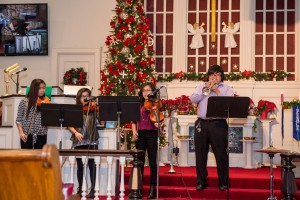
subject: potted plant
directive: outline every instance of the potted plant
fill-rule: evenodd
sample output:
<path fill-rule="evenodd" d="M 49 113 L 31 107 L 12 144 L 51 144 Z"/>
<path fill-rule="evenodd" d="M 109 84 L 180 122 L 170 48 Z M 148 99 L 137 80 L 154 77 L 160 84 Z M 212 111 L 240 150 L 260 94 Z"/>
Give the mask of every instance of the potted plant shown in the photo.
<path fill-rule="evenodd" d="M 264 119 L 268 117 L 268 113 L 274 113 L 277 108 L 275 104 L 272 102 L 265 100 L 260 100 L 258 103 L 257 108 L 256 106 L 255 111 L 257 116 L 259 115 L 261 119 Z"/>

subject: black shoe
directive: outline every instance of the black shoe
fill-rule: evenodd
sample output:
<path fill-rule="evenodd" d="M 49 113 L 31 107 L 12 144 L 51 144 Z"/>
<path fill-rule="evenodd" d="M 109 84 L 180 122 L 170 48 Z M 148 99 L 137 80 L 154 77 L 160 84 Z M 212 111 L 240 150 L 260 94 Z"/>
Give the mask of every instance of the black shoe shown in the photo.
<path fill-rule="evenodd" d="M 207 187 L 207 183 L 201 183 L 196 185 L 196 190 L 203 190 Z"/>
<path fill-rule="evenodd" d="M 155 199 L 156 197 L 156 186 L 152 185 L 150 187 L 149 193 L 147 199 Z"/>
<path fill-rule="evenodd" d="M 87 198 L 91 198 L 94 199 L 95 197 L 94 193 L 95 195 L 95 190 L 93 189 L 92 188 L 87 196 Z"/>
<path fill-rule="evenodd" d="M 220 186 L 219 184 L 219 189 L 222 191 L 228 190 L 228 184 L 221 184 Z"/>

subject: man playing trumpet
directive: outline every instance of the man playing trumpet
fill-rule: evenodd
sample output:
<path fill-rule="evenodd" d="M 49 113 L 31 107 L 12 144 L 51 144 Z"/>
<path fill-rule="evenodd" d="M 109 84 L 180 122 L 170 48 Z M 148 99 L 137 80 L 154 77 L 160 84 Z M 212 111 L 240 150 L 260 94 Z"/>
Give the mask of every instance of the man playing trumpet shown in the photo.
<path fill-rule="evenodd" d="M 219 185 L 218 185 L 220 190 L 227 190 L 229 186 L 228 173 L 229 162 L 229 158 L 227 153 L 228 141 L 228 125 L 226 119 L 220 118 L 212 119 L 206 117 L 208 98 L 211 96 L 233 96 L 233 92 L 231 88 L 223 83 L 224 77 L 224 72 L 222 68 L 218 65 L 212 65 L 209 69 L 207 73 L 207 82 L 199 85 L 196 89 L 194 93 L 190 97 L 192 102 L 198 105 L 197 114 L 198 118 L 195 123 L 195 129 L 194 142 L 195 146 L 196 168 L 197 179 L 196 186 L 196 190 L 203 190 L 208 186 L 207 179 L 208 174 L 207 169 L 207 161 L 208 157 L 209 145 L 211 145 L 214 154 L 216 159 Z"/>

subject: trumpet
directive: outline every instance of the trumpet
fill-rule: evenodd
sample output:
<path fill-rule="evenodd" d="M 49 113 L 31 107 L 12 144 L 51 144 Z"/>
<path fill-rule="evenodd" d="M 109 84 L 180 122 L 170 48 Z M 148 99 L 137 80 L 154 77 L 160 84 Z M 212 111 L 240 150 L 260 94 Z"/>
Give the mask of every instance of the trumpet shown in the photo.
<path fill-rule="evenodd" d="M 209 84 L 211 85 L 203 87 L 202 91 L 203 95 L 207 96 L 208 95 L 212 92 L 211 91 L 212 87 L 216 85 L 216 83 L 215 79 Z"/>

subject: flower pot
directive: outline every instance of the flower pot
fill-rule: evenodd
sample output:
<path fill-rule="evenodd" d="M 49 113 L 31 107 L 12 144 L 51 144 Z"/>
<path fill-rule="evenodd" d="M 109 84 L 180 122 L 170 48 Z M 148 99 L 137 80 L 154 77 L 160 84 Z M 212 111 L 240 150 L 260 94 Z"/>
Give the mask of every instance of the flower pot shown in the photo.
<path fill-rule="evenodd" d="M 267 119 L 268 117 L 268 112 L 266 111 L 262 111 L 261 115 L 260 116 L 261 119 Z"/>
<path fill-rule="evenodd" d="M 185 115 L 189 113 L 188 107 L 186 106 L 182 106 L 184 107 L 179 107 L 178 110 L 177 114 L 178 113 L 180 115 Z"/>
<path fill-rule="evenodd" d="M 177 114 L 180 115 L 188 115 L 190 113 L 187 111 L 178 111 Z"/>

